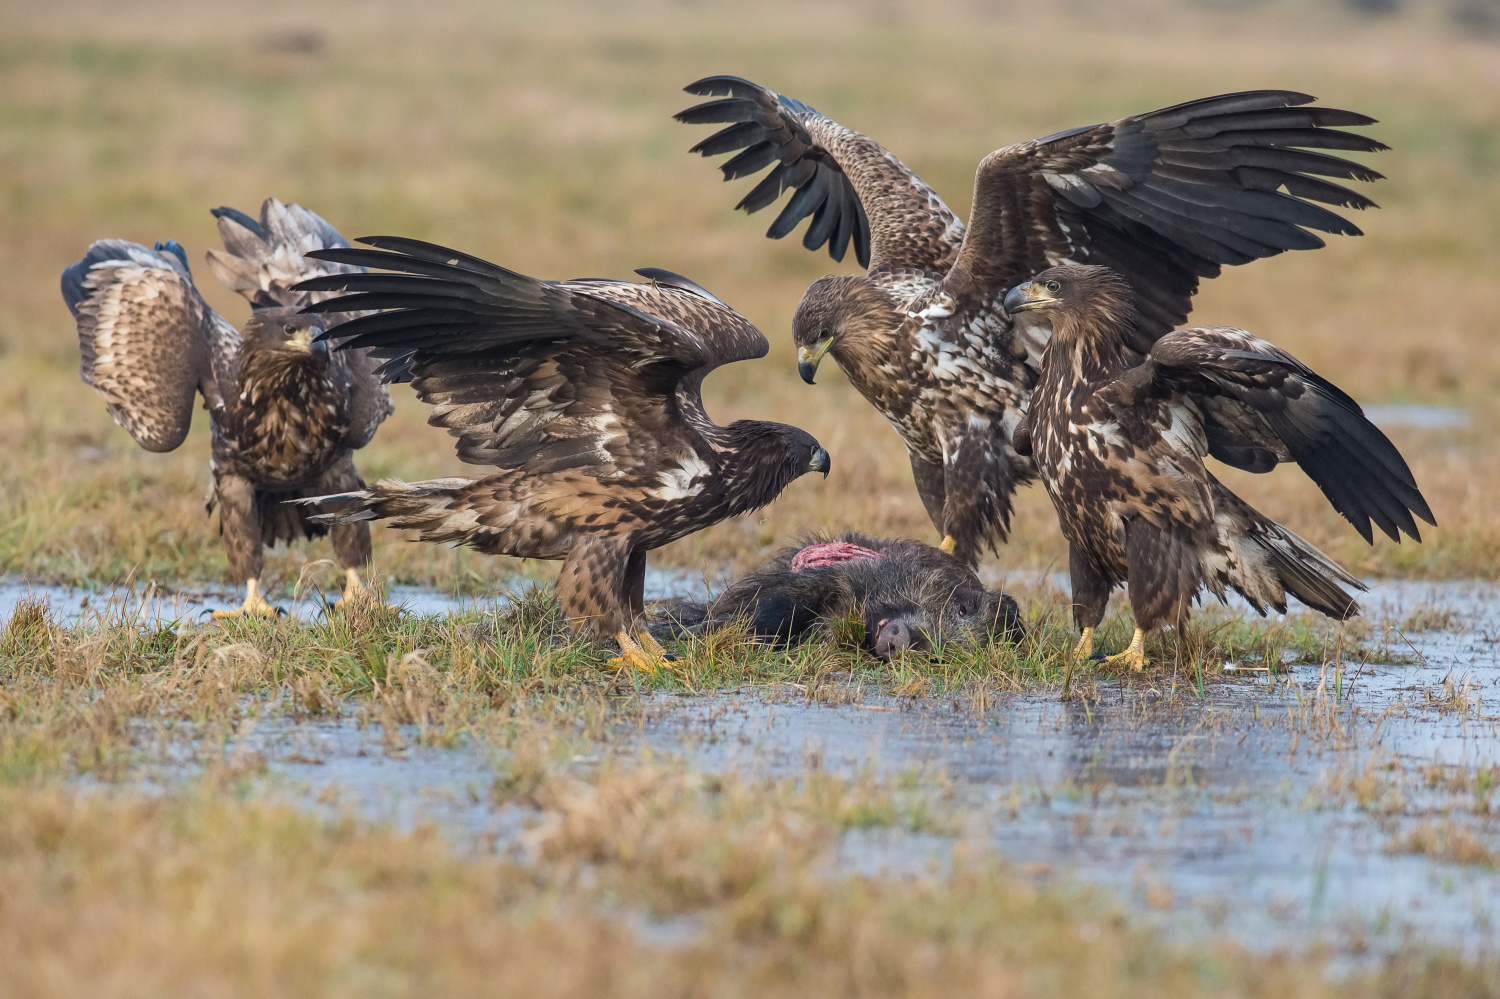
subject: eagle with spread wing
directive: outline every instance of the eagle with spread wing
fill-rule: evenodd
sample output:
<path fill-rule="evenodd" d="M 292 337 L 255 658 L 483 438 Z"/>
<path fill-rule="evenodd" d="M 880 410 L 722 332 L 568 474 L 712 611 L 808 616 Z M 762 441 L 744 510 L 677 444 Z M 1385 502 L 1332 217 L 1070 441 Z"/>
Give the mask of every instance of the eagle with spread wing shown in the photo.
<path fill-rule="evenodd" d="M 1232 588 L 1263 613 L 1267 605 L 1285 611 L 1287 594 L 1340 621 L 1359 612 L 1344 586 L 1366 588 L 1318 549 L 1257 511 L 1218 481 L 1205 467 L 1205 455 L 1256 474 L 1294 460 L 1368 543 L 1373 541 L 1372 524 L 1396 542 L 1402 533 L 1421 541 L 1415 518 L 1436 524 L 1403 457 L 1354 400 L 1285 351 L 1240 329 L 1210 326 L 1176 330 L 1158 338 L 1143 356 L 1131 348 L 1141 320 L 1129 282 L 1107 267 L 1068 265 L 1048 269 L 1006 294 L 1006 313 L 1043 316 L 1053 330 L 1027 414 L 1014 435 L 1017 452 L 1031 455 L 1068 540 L 1075 623 L 1083 630 L 1076 653 L 1088 656 L 1112 587 L 1126 582 L 1137 629 L 1128 650 L 1112 658 L 1138 670 L 1145 664 L 1144 635 L 1163 624 L 1179 625 L 1204 586 L 1221 599 Z"/>
<path fill-rule="evenodd" d="M 345 505 L 328 519 L 344 523 L 386 518 L 394 527 L 415 529 L 423 541 L 461 543 L 485 553 L 563 561 L 557 588 L 568 621 L 599 640 L 615 640 L 627 665 L 646 670 L 658 668 L 665 653 L 641 624 L 646 553 L 725 519 L 764 507 L 804 472 L 829 470 L 829 456 L 808 433 L 784 424 L 744 420 L 720 427 L 705 412 L 700 392 L 704 376 L 725 363 L 763 357 L 770 346 L 758 328 L 701 287 L 665 270 L 641 269 L 648 283 L 595 279 L 544 282 L 447 248 L 401 237 L 360 239 L 371 247 L 316 251 L 321 260 L 386 271 L 332 275 L 301 282 L 301 290 L 348 293 L 310 306 L 311 312 L 373 311 L 325 332 L 343 349 L 365 349 L 386 360 L 384 377 L 410 381 L 418 396 L 435 407 L 429 421 L 456 436 L 461 460 L 499 469 L 478 479 L 449 478 L 413 483 L 386 481 L 322 501 Z"/>
<path fill-rule="evenodd" d="M 374 374 L 375 365 L 362 350 L 333 355 L 317 340 L 316 318 L 299 312 L 318 297 L 290 286 L 312 275 L 345 271 L 345 266 L 309 259 L 309 251 L 348 244 L 324 219 L 297 205 L 270 199 L 263 204 L 259 221 L 228 207 L 214 210 L 225 251 L 208 251 L 209 264 L 227 285 L 251 301 L 253 312 L 242 333 L 207 305 L 194 284 L 185 252 L 174 240 L 149 248 L 123 240 L 96 241 L 82 260 L 62 272 L 62 294 L 77 322 L 81 354 L 80 375 L 105 401 L 111 416 L 146 450 L 165 453 L 180 446 L 189 432 L 195 398 L 201 394 L 210 417 L 212 486 L 208 506 L 220 511 L 220 527 L 233 577 L 247 588 L 242 607 L 213 616 L 273 615 L 277 612 L 259 591 L 264 546 L 331 533 L 302 508 L 284 505 L 286 499 L 362 486 L 351 453 L 367 444 L 392 407 L 389 391 Z M 370 538 L 367 524 L 334 526 L 331 539 L 340 565 L 346 569 L 345 599 L 364 593 L 356 570 L 370 561 Z"/>
<path fill-rule="evenodd" d="M 1012 322 L 1000 303 L 1011 286 L 1048 267 L 1068 263 L 1109 265 L 1125 277 L 1136 295 L 1139 319 L 1132 344 L 1142 350 L 1187 317 L 1200 279 L 1218 276 L 1222 266 L 1324 244 L 1317 232 L 1359 235 L 1358 227 L 1318 203 L 1357 209 L 1374 207 L 1369 199 L 1325 178 L 1373 181 L 1381 174 L 1321 150 L 1376 151 L 1383 144 L 1336 127 L 1372 124 L 1367 116 L 1310 104 L 1312 96 L 1284 91 L 1257 91 L 1213 97 L 998 149 L 979 163 L 967 229 L 934 191 L 883 147 L 797 101 L 735 76 L 712 76 L 689 85 L 688 93 L 718 98 L 681 111 L 677 121 L 728 125 L 691 148 L 705 156 L 740 151 L 720 167 L 727 181 L 772 168 L 736 207 L 755 213 L 793 192 L 766 235 L 780 239 L 810 216 L 802 245 L 842 260 L 851 241 L 865 274 L 823 277 L 808 288 L 792 320 L 801 376 L 811 384 L 822 357 L 831 354 L 858 391 L 887 418 L 907 446 L 917 490 L 946 550 L 973 564 L 983 547 L 995 548 L 1007 535 L 1015 487 L 1036 477 L 1033 465 L 1012 446 L 1012 436 L 1037 380 L 1049 333 L 1044 324 Z"/>

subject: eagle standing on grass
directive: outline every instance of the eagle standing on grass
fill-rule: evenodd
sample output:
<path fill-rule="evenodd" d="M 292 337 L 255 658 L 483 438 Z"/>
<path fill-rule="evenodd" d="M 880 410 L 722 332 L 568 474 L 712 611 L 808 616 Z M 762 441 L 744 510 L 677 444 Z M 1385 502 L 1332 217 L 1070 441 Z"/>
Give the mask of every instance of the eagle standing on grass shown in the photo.
<path fill-rule="evenodd" d="M 62 273 L 62 294 L 77 321 L 81 355 L 80 376 L 102 396 L 112 417 L 147 451 L 174 451 L 188 435 L 195 397 L 201 393 L 210 415 L 212 487 L 208 509 L 217 506 L 232 575 L 247 587 L 243 606 L 213 616 L 276 615 L 258 589 L 264 546 L 330 533 L 301 508 L 284 505 L 285 499 L 361 487 L 351 452 L 367 444 L 392 407 L 389 391 L 373 374 L 375 364 L 361 351 L 331 357 L 325 345 L 315 342 L 316 318 L 299 312 L 316 297 L 290 289 L 297 280 L 347 268 L 306 259 L 308 251 L 348 244 L 325 220 L 297 205 L 267 199 L 258 221 L 230 208 L 214 210 L 227 252 L 209 251 L 209 263 L 225 284 L 249 298 L 254 310 L 242 333 L 207 306 L 193 283 L 184 250 L 173 240 L 151 249 L 123 240 L 96 241 L 83 259 Z M 367 524 L 335 525 L 331 538 L 340 565 L 346 569 L 345 600 L 364 592 L 355 570 L 370 560 L 370 539 Z"/>
<path fill-rule="evenodd" d="M 946 550 L 972 564 L 984 546 L 993 548 L 1007 536 L 1014 488 L 1035 478 L 1033 464 L 1012 447 L 1012 434 L 1036 382 L 1049 332 L 1044 326 L 1014 325 L 1000 304 L 1008 288 L 1047 267 L 1067 263 L 1107 264 L 1122 274 L 1136 293 L 1139 311 L 1133 344 L 1141 349 L 1186 319 L 1199 279 L 1217 276 L 1223 266 L 1324 244 L 1311 230 L 1359 236 L 1359 228 L 1315 202 L 1363 210 L 1374 202 L 1322 177 L 1376 181 L 1381 175 L 1357 163 L 1312 150 L 1380 151 L 1382 143 L 1330 127 L 1368 125 L 1373 118 L 1326 107 L 1305 107 L 1314 97 L 1285 91 L 1257 91 L 1213 97 L 1003 148 L 985 157 L 978 167 L 968 230 L 933 191 L 884 148 L 801 103 L 738 77 L 716 76 L 688 85 L 688 93 L 719 98 L 678 113 L 684 124 L 730 123 L 691 149 L 706 156 L 744 150 L 720 167 L 727 181 L 774 167 L 737 206 L 753 213 L 772 204 L 789 188 L 794 192 L 766 235 L 780 239 L 811 215 L 802 245 L 842 260 L 850 241 L 867 274 L 822 277 L 807 290 L 792 320 L 801 376 L 811 384 L 821 358 L 830 353 L 858 391 L 886 417 L 907 445 L 917 490 Z"/>
<path fill-rule="evenodd" d="M 1206 454 L 1249 472 L 1265 473 L 1281 462 L 1296 461 L 1368 542 L 1373 542 L 1372 522 L 1396 542 L 1402 532 L 1420 541 L 1414 517 L 1436 524 L 1403 457 L 1351 398 L 1286 352 L 1240 329 L 1198 326 L 1162 335 L 1143 357 L 1131 348 L 1139 321 L 1130 284 L 1109 267 L 1069 265 L 1048 269 L 1004 297 L 1006 312 L 1042 316 L 1053 330 L 1028 413 L 1014 436 L 1018 453 L 1031 454 L 1068 540 L 1075 623 L 1083 630 L 1076 652 L 1087 657 L 1112 587 L 1127 582 L 1136 628 L 1128 650 L 1111 658 L 1138 670 L 1145 664 L 1144 634 L 1164 624 L 1180 625 L 1204 586 L 1221 599 L 1231 587 L 1263 613 L 1267 605 L 1284 612 L 1287 594 L 1340 621 L 1358 613 L 1358 606 L 1340 584 L 1366 588 L 1314 546 L 1256 511 L 1220 483 L 1204 466 Z"/>
<path fill-rule="evenodd" d="M 424 542 L 460 542 L 484 553 L 563 561 L 557 589 L 564 615 L 597 639 L 616 640 L 625 663 L 647 671 L 659 666 L 665 653 L 641 624 L 646 553 L 728 518 L 764 507 L 795 479 L 809 471 L 829 472 L 829 456 L 810 435 L 794 427 L 757 420 L 717 426 L 702 407 L 703 377 L 722 364 L 765 356 L 770 344 L 752 324 L 699 286 L 667 271 L 640 269 L 650 283 L 603 280 L 540 281 L 450 249 L 410 239 L 373 237 L 359 240 L 379 249 L 329 249 L 313 254 L 323 260 L 396 272 L 343 274 L 305 281 L 301 290 L 353 292 L 309 307 L 312 312 L 383 310 L 331 328 L 324 336 L 389 359 L 382 373 L 392 380 L 410 380 L 418 396 L 436 407 L 429 421 L 456 436 L 462 461 L 499 467 L 496 474 L 410 483 L 387 481 L 320 501 L 356 505 L 326 517 L 338 524 L 388 518 L 394 527 L 416 529 Z"/>

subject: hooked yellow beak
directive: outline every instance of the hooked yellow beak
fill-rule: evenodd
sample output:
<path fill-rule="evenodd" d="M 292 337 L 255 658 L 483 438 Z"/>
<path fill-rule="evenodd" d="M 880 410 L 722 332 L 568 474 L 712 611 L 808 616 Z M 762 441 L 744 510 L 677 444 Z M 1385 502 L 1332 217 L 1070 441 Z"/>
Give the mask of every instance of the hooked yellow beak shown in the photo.
<path fill-rule="evenodd" d="M 804 346 L 798 348 L 798 371 L 802 379 L 809 385 L 815 384 L 815 377 L 819 364 L 832 345 L 833 337 L 829 336 L 817 341 L 811 348 Z"/>
<path fill-rule="evenodd" d="M 296 328 L 290 333 L 286 342 L 288 346 L 322 356 L 326 356 L 328 347 L 326 342 L 316 340 L 317 336 L 323 331 L 317 327 Z"/>
<path fill-rule="evenodd" d="M 1003 301 L 1004 311 L 1010 315 L 1041 308 L 1058 301 L 1043 282 L 1027 282 L 1016 286 L 1009 291 Z"/>

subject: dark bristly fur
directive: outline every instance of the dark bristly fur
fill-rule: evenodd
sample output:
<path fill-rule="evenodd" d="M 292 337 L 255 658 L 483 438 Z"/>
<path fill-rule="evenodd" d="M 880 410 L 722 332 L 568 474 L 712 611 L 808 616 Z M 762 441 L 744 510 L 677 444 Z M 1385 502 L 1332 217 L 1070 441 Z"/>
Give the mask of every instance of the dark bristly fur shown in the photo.
<path fill-rule="evenodd" d="M 946 646 L 968 647 L 994 638 L 1019 644 L 1025 633 L 1015 601 L 1008 594 L 987 590 L 972 570 L 958 560 L 931 546 L 900 539 L 875 539 L 852 531 L 833 539 L 814 537 L 776 553 L 768 562 L 735 581 L 710 604 L 688 604 L 671 611 L 662 628 L 675 633 L 695 633 L 708 628 L 742 624 L 754 638 L 778 644 L 798 641 L 824 630 L 829 621 L 856 614 L 864 623 L 865 650 L 885 658 L 901 651 L 928 651 Z M 802 548 L 830 540 L 848 542 L 882 554 L 879 559 L 857 559 L 792 572 L 792 562 Z"/>
<path fill-rule="evenodd" d="M 170 241 L 153 250 L 121 240 L 100 241 L 62 276 L 63 297 L 78 321 L 82 378 L 102 395 L 114 419 L 148 450 L 171 451 L 181 444 L 190 429 L 194 399 L 201 393 L 210 416 L 213 489 L 208 509 L 217 507 L 232 574 L 238 582 L 260 577 L 264 545 L 329 534 L 327 526 L 308 519 L 313 510 L 282 505 L 285 499 L 360 487 L 351 453 L 368 442 L 391 408 L 389 393 L 372 375 L 373 366 L 362 353 L 330 358 L 327 350 L 296 342 L 317 320 L 297 311 L 315 297 L 289 290 L 295 280 L 344 268 L 306 260 L 299 251 L 315 245 L 345 245 L 339 233 L 312 212 L 268 198 L 257 221 L 231 208 L 215 209 L 226 251 L 209 251 L 209 264 L 225 283 L 256 306 L 242 334 L 206 305 L 193 283 L 180 247 Z M 340 565 L 351 568 L 367 564 L 371 548 L 367 526 L 334 527 L 333 543 Z"/>
<path fill-rule="evenodd" d="M 1011 435 L 1034 387 L 1049 332 L 1044 325 L 1013 322 L 999 304 L 1009 287 L 1049 266 L 1065 263 L 1105 264 L 1126 276 L 1140 313 L 1131 344 L 1141 350 L 1186 319 L 1200 279 L 1216 277 L 1223 266 L 1324 244 L 1318 232 L 1359 235 L 1358 227 L 1318 203 L 1357 210 L 1375 206 L 1367 197 L 1326 179 L 1374 181 L 1380 173 L 1320 150 L 1374 152 L 1383 144 L 1340 128 L 1373 124 L 1366 115 L 1310 105 L 1313 97 L 1288 91 L 1254 91 L 1213 97 L 998 149 L 979 164 L 968 230 L 929 187 L 879 145 L 797 101 L 738 77 L 714 75 L 685 88 L 710 100 L 677 114 L 683 123 L 728 125 L 691 148 L 705 157 L 740 151 L 720 167 L 727 181 L 771 169 L 736 207 L 755 212 L 793 192 L 766 235 L 780 239 L 810 216 L 803 243 L 841 260 L 851 242 L 866 275 L 824 277 L 810 286 L 792 321 L 804 377 L 811 382 L 819 357 L 829 352 L 857 388 L 897 429 L 907 446 L 918 490 L 936 528 L 956 542 L 956 555 L 969 562 L 1007 536 L 1014 488 L 1036 476 L 1030 460 L 1016 452 Z"/>
<path fill-rule="evenodd" d="M 1111 587 L 1127 581 L 1137 625 L 1144 629 L 1179 623 L 1204 586 L 1221 598 L 1230 587 L 1259 609 L 1285 609 L 1287 593 L 1339 620 L 1359 612 L 1343 585 L 1365 588 L 1316 548 L 1253 509 L 1210 474 L 1203 463 L 1208 454 L 1258 472 L 1294 460 L 1324 491 L 1336 509 L 1369 541 L 1371 520 L 1395 541 L 1402 531 L 1420 541 L 1414 518 L 1435 523 L 1401 454 L 1347 395 L 1281 349 L 1236 328 L 1198 326 L 1161 336 L 1144 357 L 1128 347 L 1137 318 L 1129 285 L 1116 272 L 1098 266 L 1062 266 L 1046 270 L 1008 294 L 1004 304 L 1011 313 L 1041 316 L 1053 330 L 1029 412 L 1016 438 L 1033 456 L 1070 545 L 1076 621 L 1081 628 L 1098 625 Z"/>
<path fill-rule="evenodd" d="M 313 279 L 300 289 L 351 293 L 312 307 L 314 311 L 380 311 L 329 329 L 329 339 L 388 358 L 387 377 L 409 377 L 419 397 L 436 407 L 428 422 L 450 430 L 464 462 L 497 466 L 496 474 L 413 483 L 384 481 L 364 490 L 324 499 L 341 505 L 333 523 L 377 519 L 418 531 L 421 540 L 463 543 L 485 553 L 563 560 L 558 593 L 567 618 L 605 641 L 632 627 L 641 613 L 646 552 L 726 519 L 762 507 L 807 470 L 828 471 L 827 455 L 808 434 L 794 427 L 755 420 L 716 426 L 703 410 L 700 388 L 706 374 L 722 364 L 765 355 L 769 344 L 753 325 L 691 281 L 667 271 L 645 271 L 651 283 L 600 280 L 540 281 L 446 248 L 391 236 L 360 240 L 376 248 L 322 251 L 319 258 L 387 271 Z"/>

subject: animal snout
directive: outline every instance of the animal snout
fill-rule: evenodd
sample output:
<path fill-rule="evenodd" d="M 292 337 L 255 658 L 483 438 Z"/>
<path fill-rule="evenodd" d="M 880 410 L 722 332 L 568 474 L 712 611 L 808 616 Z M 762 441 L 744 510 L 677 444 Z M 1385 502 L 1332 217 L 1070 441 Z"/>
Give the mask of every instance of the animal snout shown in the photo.
<path fill-rule="evenodd" d="M 912 648 L 913 640 L 912 632 L 906 621 L 900 618 L 887 618 L 881 620 L 877 627 L 874 645 L 877 656 L 887 659 L 896 653 Z"/>

